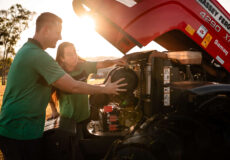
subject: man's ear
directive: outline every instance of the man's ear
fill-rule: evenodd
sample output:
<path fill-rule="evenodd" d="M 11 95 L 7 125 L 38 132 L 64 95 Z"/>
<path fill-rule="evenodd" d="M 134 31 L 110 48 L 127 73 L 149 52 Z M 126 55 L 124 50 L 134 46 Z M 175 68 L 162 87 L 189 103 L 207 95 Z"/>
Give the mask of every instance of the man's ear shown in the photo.
<path fill-rule="evenodd" d="M 48 33 L 49 35 L 50 29 L 47 25 L 46 25 L 42 28 L 43 30 L 43 34 L 47 35 Z"/>

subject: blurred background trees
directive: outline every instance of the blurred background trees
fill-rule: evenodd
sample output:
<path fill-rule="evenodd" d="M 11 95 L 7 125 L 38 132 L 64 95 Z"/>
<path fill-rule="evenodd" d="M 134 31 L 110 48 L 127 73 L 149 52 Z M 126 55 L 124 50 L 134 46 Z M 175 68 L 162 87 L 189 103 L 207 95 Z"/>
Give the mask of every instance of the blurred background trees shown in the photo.
<path fill-rule="evenodd" d="M 6 74 L 7 74 L 12 61 L 12 58 L 15 54 L 15 47 L 17 43 L 20 38 L 21 33 L 26 29 L 28 28 L 28 22 L 32 20 L 32 19 L 36 12 L 32 12 L 24 8 L 19 4 L 16 4 L 12 6 L 7 10 L 0 10 L 0 45 L 3 49 L 2 50 L 2 58 L 0 61 L 0 72 L 2 76 L 2 85 L 6 85 Z"/>

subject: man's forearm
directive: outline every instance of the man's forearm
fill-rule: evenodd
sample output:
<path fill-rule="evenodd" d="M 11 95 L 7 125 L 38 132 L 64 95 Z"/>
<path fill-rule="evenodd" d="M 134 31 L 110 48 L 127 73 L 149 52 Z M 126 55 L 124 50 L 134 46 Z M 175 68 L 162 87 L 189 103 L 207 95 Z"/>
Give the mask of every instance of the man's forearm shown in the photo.
<path fill-rule="evenodd" d="M 91 85 L 84 82 L 78 81 L 76 81 L 72 91 L 71 93 L 75 93 L 88 94 L 101 94 L 105 93 L 105 89 L 106 89 L 104 86 L 100 85 Z"/>
<path fill-rule="evenodd" d="M 101 86 L 91 85 L 84 82 L 74 80 L 74 79 L 67 74 L 66 74 L 55 82 L 52 84 L 56 87 L 63 91 L 70 93 L 74 93 L 89 94 L 95 94 L 106 93 L 106 88 L 103 86 Z"/>

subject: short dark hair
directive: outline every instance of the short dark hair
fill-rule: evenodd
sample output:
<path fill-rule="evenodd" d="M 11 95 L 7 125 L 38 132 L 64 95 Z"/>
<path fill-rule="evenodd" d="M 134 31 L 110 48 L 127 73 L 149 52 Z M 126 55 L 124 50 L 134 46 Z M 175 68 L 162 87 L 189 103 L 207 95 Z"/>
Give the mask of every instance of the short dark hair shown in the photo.
<path fill-rule="evenodd" d="M 57 25 L 58 23 L 60 24 L 62 23 L 62 19 L 56 15 L 52 13 L 48 12 L 43 12 L 45 13 L 40 14 L 36 21 L 36 32 L 38 32 L 42 27 L 43 26 L 45 25 L 43 24 L 50 24 Z"/>

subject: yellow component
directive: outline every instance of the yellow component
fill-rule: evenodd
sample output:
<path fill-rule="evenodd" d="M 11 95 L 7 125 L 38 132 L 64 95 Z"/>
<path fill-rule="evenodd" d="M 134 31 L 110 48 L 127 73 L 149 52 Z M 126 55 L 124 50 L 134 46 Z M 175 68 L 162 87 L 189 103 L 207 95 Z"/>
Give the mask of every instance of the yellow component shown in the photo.
<path fill-rule="evenodd" d="M 0 160 L 4 160 L 3 155 L 3 154 L 0 149 Z"/>
<path fill-rule="evenodd" d="M 136 109 L 133 107 L 126 107 L 128 108 L 123 108 L 119 111 L 121 111 L 119 116 L 119 120 L 120 124 L 124 126 L 129 127 L 136 125 L 141 119 L 142 115 L 142 112 L 141 111 Z"/>
<path fill-rule="evenodd" d="M 190 25 L 188 24 L 185 29 L 189 34 L 193 36 L 194 32 L 195 34 L 195 29 Z"/>
<path fill-rule="evenodd" d="M 212 39 L 212 37 L 208 32 L 207 34 L 203 40 L 201 44 L 204 48 L 207 48 L 209 44 Z"/>

